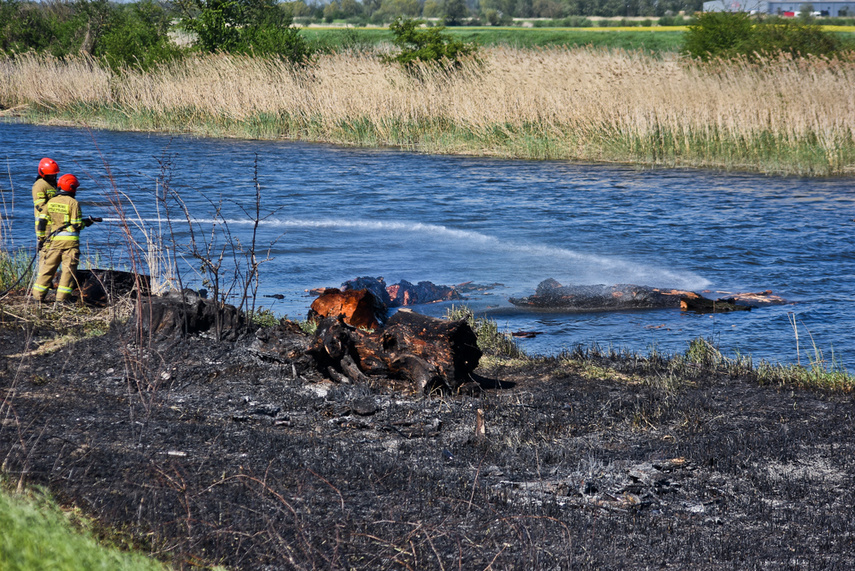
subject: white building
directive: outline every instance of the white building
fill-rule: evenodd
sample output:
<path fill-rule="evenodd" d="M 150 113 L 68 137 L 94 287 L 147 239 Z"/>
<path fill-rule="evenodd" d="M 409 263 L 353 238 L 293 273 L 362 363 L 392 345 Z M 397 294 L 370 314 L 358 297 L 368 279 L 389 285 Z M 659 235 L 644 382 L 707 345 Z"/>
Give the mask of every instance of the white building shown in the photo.
<path fill-rule="evenodd" d="M 855 17 L 855 0 L 820 2 L 757 0 L 711 0 L 703 3 L 703 12 L 725 11 L 755 13 L 762 13 L 783 16 L 797 16 L 805 5 L 815 15 L 834 17 L 843 16 Z"/>
<path fill-rule="evenodd" d="M 855 1 L 811 2 L 793 2 L 769 1 L 769 14 L 785 16 L 792 15 L 798 15 L 803 6 L 808 6 L 815 15 L 827 16 L 831 17 L 846 16 L 850 17 L 855 16 Z"/>

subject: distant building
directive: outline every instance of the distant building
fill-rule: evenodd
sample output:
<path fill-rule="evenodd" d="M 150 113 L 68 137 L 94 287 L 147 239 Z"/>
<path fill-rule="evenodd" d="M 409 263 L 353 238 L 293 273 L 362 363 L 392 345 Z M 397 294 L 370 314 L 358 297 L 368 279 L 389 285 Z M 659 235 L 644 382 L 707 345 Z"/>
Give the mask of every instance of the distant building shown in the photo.
<path fill-rule="evenodd" d="M 784 16 L 797 16 L 801 10 L 802 5 L 810 6 L 814 15 L 833 17 L 844 16 L 855 16 L 855 1 L 815 2 L 791 2 L 769 1 L 769 14 Z"/>
<path fill-rule="evenodd" d="M 768 8 L 769 2 L 762 0 L 711 0 L 703 3 L 703 12 L 733 12 L 762 13 L 768 13 Z"/>
<path fill-rule="evenodd" d="M 802 2 L 763 0 L 714 0 L 703 3 L 703 12 L 718 12 L 725 11 L 769 14 L 790 17 L 798 16 L 803 6 L 809 7 L 814 15 L 834 17 L 843 16 L 855 16 L 855 0 L 845 1 L 815 2 Z"/>

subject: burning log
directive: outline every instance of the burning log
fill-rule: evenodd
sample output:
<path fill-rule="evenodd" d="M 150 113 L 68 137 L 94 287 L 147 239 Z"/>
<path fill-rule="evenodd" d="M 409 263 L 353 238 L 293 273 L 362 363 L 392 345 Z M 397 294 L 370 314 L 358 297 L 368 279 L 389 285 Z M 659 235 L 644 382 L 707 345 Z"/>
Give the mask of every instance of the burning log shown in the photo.
<path fill-rule="evenodd" d="M 334 288 L 329 288 L 312 303 L 307 316 L 308 321 L 318 322 L 327 317 L 337 318 L 341 317 L 344 322 L 354 327 L 370 329 L 378 329 L 386 316 L 386 308 L 370 290 L 366 289 L 342 291 Z"/>
<path fill-rule="evenodd" d="M 392 307 L 392 302 L 383 277 L 374 278 L 372 277 L 358 277 L 353 280 L 347 281 L 341 284 L 341 291 L 360 290 L 367 290 L 371 292 L 380 303 L 386 307 Z"/>
<path fill-rule="evenodd" d="M 343 317 L 344 322 L 352 326 L 373 329 L 379 328 L 385 321 L 388 314 L 388 308 L 456 299 L 461 299 L 460 295 L 453 287 L 436 285 L 428 281 L 422 281 L 415 285 L 405 280 L 387 287 L 383 278 L 360 277 L 343 283 L 341 289 L 328 288 L 318 292 L 319 296 L 312 304 L 307 319 L 317 322 L 327 317 Z"/>
<path fill-rule="evenodd" d="M 341 289 L 345 291 L 364 289 L 371 291 L 379 301 L 389 308 L 451 300 L 463 298 L 453 286 L 436 285 L 429 281 L 421 281 L 415 285 L 403 279 L 399 283 L 387 286 L 383 278 L 360 277 L 343 283 Z"/>
<path fill-rule="evenodd" d="M 426 303 L 431 303 L 439 301 L 447 301 L 457 299 L 461 299 L 461 295 L 452 287 L 432 284 L 434 283 L 427 281 L 422 281 L 415 285 L 405 280 L 401 280 L 398 284 L 386 287 L 391 299 L 391 307 L 395 307 Z"/>
<path fill-rule="evenodd" d="M 382 330 L 371 332 L 357 329 L 345 323 L 341 319 L 327 318 L 320 322 L 313 342 L 308 351 L 314 357 L 320 368 L 334 380 L 341 382 L 353 381 L 365 382 L 368 376 L 384 375 L 411 381 L 418 391 L 429 392 L 437 388 L 454 391 L 470 379 L 470 375 L 477 367 L 481 354 L 475 334 L 465 320 L 449 321 L 429 317 L 402 310 L 393 315 Z"/>
<path fill-rule="evenodd" d="M 681 297 L 681 309 L 704 313 L 715 313 L 750 310 L 759 306 L 784 304 L 785 300 L 779 296 L 773 294 L 771 289 L 755 293 L 742 293 L 732 294 L 728 292 L 715 292 L 719 294 L 730 294 L 727 298 L 710 299 L 694 294 L 694 298 Z"/>
<path fill-rule="evenodd" d="M 772 290 L 764 290 L 766 291 L 751 293 L 735 293 L 720 291 L 714 293 L 728 295 L 729 299 L 733 299 L 735 303 L 751 305 L 755 307 L 770 305 L 780 305 L 788 302 L 779 296 L 773 294 Z"/>

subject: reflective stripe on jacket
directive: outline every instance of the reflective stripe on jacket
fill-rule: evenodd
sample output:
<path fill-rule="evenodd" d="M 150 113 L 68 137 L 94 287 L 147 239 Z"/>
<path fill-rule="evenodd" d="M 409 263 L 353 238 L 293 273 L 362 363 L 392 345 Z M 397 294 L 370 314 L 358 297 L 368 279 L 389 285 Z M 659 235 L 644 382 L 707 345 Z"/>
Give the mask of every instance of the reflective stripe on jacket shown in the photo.
<path fill-rule="evenodd" d="M 58 190 L 43 178 L 38 178 L 33 185 L 32 190 L 32 194 L 34 206 L 34 213 L 36 225 L 38 225 L 39 217 L 45 203 L 55 196 Z M 44 233 L 39 233 L 37 228 L 37 237 L 44 237 Z"/>
<path fill-rule="evenodd" d="M 47 203 L 40 214 L 39 231 L 46 235 L 58 230 L 56 234 L 50 238 L 51 247 L 63 249 L 74 247 L 78 247 L 80 230 L 84 227 L 82 213 L 78 202 L 71 196 L 64 194 L 58 194 Z"/>

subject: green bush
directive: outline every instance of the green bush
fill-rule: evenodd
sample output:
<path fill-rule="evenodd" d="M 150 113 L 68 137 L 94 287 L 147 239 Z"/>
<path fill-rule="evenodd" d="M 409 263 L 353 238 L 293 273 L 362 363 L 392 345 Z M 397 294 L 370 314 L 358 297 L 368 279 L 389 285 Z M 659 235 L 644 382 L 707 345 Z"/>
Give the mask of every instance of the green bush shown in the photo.
<path fill-rule="evenodd" d="M 690 25 L 685 37 L 683 52 L 691 56 L 706 61 L 716 58 L 729 59 L 742 56 L 752 60 L 767 56 L 788 53 L 796 57 L 811 55 L 833 56 L 845 48 L 837 37 L 824 31 L 810 20 L 785 20 L 775 19 L 754 23 L 748 14 L 737 12 L 708 12 L 698 16 L 694 24 Z"/>
<path fill-rule="evenodd" d="M 685 35 L 684 52 L 693 57 L 705 61 L 719 57 L 730 58 L 742 53 L 742 46 L 750 41 L 753 31 L 753 24 L 749 15 L 743 12 L 706 12 L 698 16 L 694 24 L 690 25 Z"/>
<path fill-rule="evenodd" d="M 196 45 L 204 51 L 214 52 L 218 51 L 280 56 L 296 63 L 304 63 L 311 55 L 311 48 L 294 25 L 290 7 L 277 5 L 276 0 L 195 0 L 195 12 L 182 18 L 181 26 L 198 37 Z"/>
<path fill-rule="evenodd" d="M 0 0 L 0 50 L 7 52 L 17 52 L 31 50 L 42 51 L 48 48 L 54 36 L 51 23 L 45 11 L 34 5 L 19 2 L 15 0 Z"/>
<path fill-rule="evenodd" d="M 137 66 L 143 69 L 149 69 L 155 65 L 178 57 L 182 52 L 170 39 L 168 35 L 171 16 L 162 6 L 150 0 L 144 0 L 135 4 L 117 5 L 96 47 L 95 55 L 104 57 L 111 67 L 116 68 L 123 66 Z"/>
<path fill-rule="evenodd" d="M 87 0 L 79 0 L 74 3 L 56 3 L 46 4 L 13 0 L 0 0 L 0 49 L 7 53 L 23 52 L 27 51 L 46 52 L 58 57 L 80 50 L 86 35 L 86 27 L 89 18 L 96 12 Z M 90 26 L 89 39 L 93 38 L 98 32 L 97 21 L 94 26 Z"/>
<path fill-rule="evenodd" d="M 76 0 L 72 2 L 37 3 L 14 0 L 0 0 L 0 51 L 11 53 L 33 51 L 61 57 L 82 52 L 105 59 L 113 68 L 125 65 L 141 66 L 146 69 L 159 62 L 171 59 L 181 54 L 181 50 L 170 41 L 168 34 L 172 14 L 162 5 L 152 0 L 145 0 L 131 4 L 111 3 L 106 0 Z"/>
<path fill-rule="evenodd" d="M 394 35 L 393 44 L 401 50 L 397 55 L 386 58 L 388 62 L 396 62 L 413 71 L 418 62 L 441 64 L 448 67 L 459 67 L 462 58 L 476 53 L 477 49 L 474 44 L 467 44 L 444 33 L 444 26 L 421 29 L 419 27 L 423 22 L 419 20 L 397 18 L 389 27 Z"/>
<path fill-rule="evenodd" d="M 763 24 L 756 26 L 750 39 L 741 46 L 743 53 L 750 56 L 753 54 L 766 55 L 781 53 L 789 53 L 795 56 L 817 55 L 832 56 L 840 51 L 840 42 L 832 35 L 825 32 L 818 26 L 808 22 L 792 20 L 783 20 Z"/>

